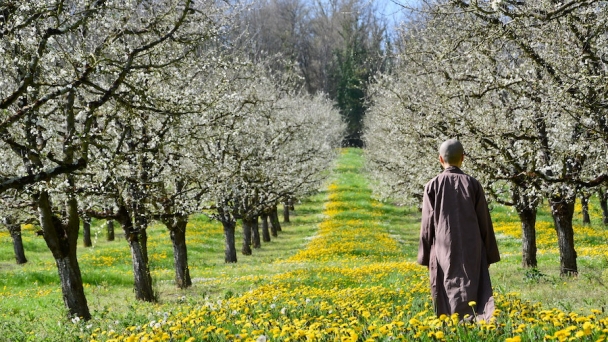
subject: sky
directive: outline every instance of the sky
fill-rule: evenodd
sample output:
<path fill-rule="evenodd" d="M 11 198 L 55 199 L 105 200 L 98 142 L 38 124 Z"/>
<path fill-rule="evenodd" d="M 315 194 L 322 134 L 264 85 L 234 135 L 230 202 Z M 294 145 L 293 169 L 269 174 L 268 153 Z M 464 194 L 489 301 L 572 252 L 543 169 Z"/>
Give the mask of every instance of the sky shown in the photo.
<path fill-rule="evenodd" d="M 398 4 L 405 6 L 416 6 L 417 3 L 419 3 L 419 0 L 369 0 L 374 2 L 377 7 L 381 12 L 387 19 L 390 26 L 393 26 L 401 21 L 404 16 L 404 8 Z"/>

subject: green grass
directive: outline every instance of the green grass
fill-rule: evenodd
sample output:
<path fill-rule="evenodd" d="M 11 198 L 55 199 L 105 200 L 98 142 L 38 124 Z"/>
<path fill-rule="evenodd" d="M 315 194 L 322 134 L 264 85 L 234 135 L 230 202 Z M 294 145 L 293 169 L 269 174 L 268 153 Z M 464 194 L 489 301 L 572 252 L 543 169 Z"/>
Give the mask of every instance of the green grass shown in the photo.
<path fill-rule="evenodd" d="M 238 264 L 225 264 L 223 258 L 223 232 L 221 224 L 209 220 L 205 215 L 196 215 L 191 218 L 187 234 L 190 273 L 195 285 L 189 290 L 178 290 L 173 284 L 174 274 L 171 242 L 167 228 L 157 223 L 148 228 L 149 242 L 150 269 L 160 298 L 160 304 L 141 303 L 135 300 L 133 289 L 133 274 L 128 243 L 124 239 L 119 226 L 115 226 L 116 241 L 105 241 L 104 222 L 93 221 L 92 232 L 94 243 L 92 248 L 79 247 L 78 256 L 88 302 L 94 321 L 118 322 L 115 329 L 149 321 L 150 313 L 156 311 L 160 306 L 181 304 L 186 296 L 188 302 L 194 303 L 208 296 L 224 297 L 228 294 L 236 295 L 253 287 L 257 281 L 241 280 L 231 282 L 230 287 L 208 284 L 210 279 L 222 279 L 237 278 L 253 275 L 268 275 L 282 272 L 291 267 L 273 264 L 293 254 L 306 244 L 306 238 L 314 235 L 318 223 L 322 220 L 321 211 L 325 194 L 321 191 L 315 195 L 303 200 L 291 215 L 291 223 L 282 223 L 283 230 L 277 238 L 255 250 L 252 256 L 238 255 Z M 53 259 L 42 237 L 35 236 L 35 227 L 26 227 L 23 232 L 24 247 L 28 263 L 16 266 L 10 235 L 5 230 L 0 233 L 0 333 L 16 331 L 14 340 L 55 341 L 61 338 L 67 341 L 75 340 L 72 330 L 68 329 L 66 334 L 58 333 L 65 327 L 71 327 L 62 300 L 59 280 Z"/>
<path fill-rule="evenodd" d="M 492 281 L 495 289 L 502 292 L 519 292 L 524 299 L 544 304 L 543 306 L 556 308 L 566 311 L 588 313 L 593 309 L 608 311 L 608 257 L 605 253 L 594 257 L 578 256 L 577 261 L 580 276 L 572 278 L 565 278 L 560 276 L 560 265 L 559 254 L 556 250 L 549 252 L 538 252 L 538 270 L 525 269 L 521 267 L 521 240 L 503 237 L 499 240 L 502 261 L 491 268 Z M 592 200 L 591 207 L 591 214 L 592 222 L 588 227 L 599 233 L 599 236 L 589 236 L 583 233 L 580 228 L 584 227 L 580 210 L 575 213 L 573 223 L 575 231 L 575 248 L 580 252 L 583 245 L 595 246 L 603 248 L 608 245 L 607 233 L 608 227 L 603 225 L 598 201 Z M 493 209 L 492 216 L 495 224 L 502 222 L 517 222 L 517 215 L 512 208 L 497 206 Z M 552 218 L 548 206 L 542 205 L 537 216 L 537 226 L 544 224 L 549 226 L 549 235 L 555 235 Z"/>
<path fill-rule="evenodd" d="M 107 340 L 110 329 L 125 337 L 134 332 L 147 333 L 162 340 L 162 332 L 176 341 L 184 341 L 191 335 L 200 340 L 250 339 L 264 333 L 273 341 L 295 336 L 306 328 L 317 327 L 317 340 L 349 339 L 350 330 L 358 336 L 355 340 L 390 340 L 389 334 L 407 339 L 441 339 L 433 332 L 450 333 L 462 340 L 476 341 L 482 334 L 484 339 L 499 341 L 520 334 L 523 339 L 542 338 L 561 329 L 559 324 L 546 329 L 531 327 L 517 333 L 518 318 L 500 317 L 503 326 L 496 331 L 456 327 L 452 331 L 433 325 L 426 270 L 413 264 L 417 253 L 420 215 L 416 209 L 372 201 L 367 178 L 360 172 L 364 162 L 361 150 L 349 149 L 344 151 L 325 189 L 297 204 L 290 223 L 282 223 L 283 231 L 269 243 L 265 243 L 250 256 L 239 255 L 237 264 L 224 264 L 222 226 L 203 215 L 196 215 L 191 218 L 187 234 L 190 271 L 194 284 L 189 290 L 178 290 L 173 284 L 172 249 L 168 231 L 162 225 L 154 224 L 148 229 L 150 266 L 160 301 L 154 304 L 134 300 L 131 260 L 127 242 L 121 238 L 120 227 L 116 227 L 116 241 L 105 241 L 103 222 L 93 221 L 94 248 L 79 248 L 78 255 L 93 320 L 74 323 L 67 319 L 54 262 L 42 238 L 35 236 L 33 226 L 22 232 L 28 264 L 15 266 L 10 236 L 6 231 L 0 232 L 0 337 L 10 341 L 46 341 Z M 539 268 L 535 271 L 520 268 L 521 241 L 501 234 L 499 246 L 503 260 L 490 269 L 499 307 L 508 311 L 527 300 L 547 308 L 587 315 L 593 310 L 607 311 L 608 256 L 578 257 L 580 277 L 563 279 L 559 275 L 559 255 L 550 250 L 539 255 Z M 158 330 L 151 329 L 151 322 L 172 322 L 197 313 L 199 322 L 189 328 L 173 331 L 170 324 Z M 509 208 L 496 206 L 491 213 L 496 224 L 517 222 L 517 215 Z M 608 244 L 603 235 L 581 235 L 581 244 L 601 247 Z M 550 224 L 551 218 L 547 209 L 543 206 L 537 221 Z M 594 208 L 592 228 L 597 231 L 605 231 Z M 295 330 L 276 334 L 271 331 L 278 327 Z M 339 331 L 331 332 L 331 322 L 340 322 Z M 536 310 L 526 303 L 517 310 Z M 208 333 L 200 332 L 212 325 L 218 329 Z M 323 242 L 330 245 L 323 255 Z"/>

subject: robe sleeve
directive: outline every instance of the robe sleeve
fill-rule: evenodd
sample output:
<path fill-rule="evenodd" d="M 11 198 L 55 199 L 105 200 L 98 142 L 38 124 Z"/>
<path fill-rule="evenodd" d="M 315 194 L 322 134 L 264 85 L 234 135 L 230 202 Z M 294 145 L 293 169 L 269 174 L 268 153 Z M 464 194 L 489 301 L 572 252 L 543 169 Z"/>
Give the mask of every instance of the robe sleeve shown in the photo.
<path fill-rule="evenodd" d="M 422 216 L 419 247 L 417 261 L 421 265 L 429 267 L 431 248 L 434 241 L 435 230 L 434 223 L 434 212 L 433 208 L 434 200 L 434 196 L 429 193 L 430 184 L 427 184 L 424 189 L 422 209 Z"/>
<path fill-rule="evenodd" d="M 500 261 L 500 255 L 498 249 L 495 235 L 487 202 L 483 189 L 480 184 L 478 194 L 476 201 L 476 210 L 482 241 L 485 247 L 488 265 Z"/>

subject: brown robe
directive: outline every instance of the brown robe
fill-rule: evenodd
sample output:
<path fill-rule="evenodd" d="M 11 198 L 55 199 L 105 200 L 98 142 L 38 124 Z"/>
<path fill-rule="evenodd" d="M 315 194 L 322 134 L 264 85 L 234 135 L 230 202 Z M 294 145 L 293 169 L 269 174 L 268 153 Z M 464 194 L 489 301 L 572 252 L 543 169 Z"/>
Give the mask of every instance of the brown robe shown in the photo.
<path fill-rule="evenodd" d="M 494 312 L 494 304 L 488 266 L 499 261 L 500 257 L 487 203 L 483 189 L 479 182 L 456 167 L 450 166 L 442 173 L 425 185 L 423 201 L 418 263 L 429 268 L 432 298 L 437 315 L 458 313 L 462 320 L 466 314 L 473 316 L 473 308 L 468 304 L 472 301 L 476 302 L 475 312 L 478 319 L 489 320 Z"/>

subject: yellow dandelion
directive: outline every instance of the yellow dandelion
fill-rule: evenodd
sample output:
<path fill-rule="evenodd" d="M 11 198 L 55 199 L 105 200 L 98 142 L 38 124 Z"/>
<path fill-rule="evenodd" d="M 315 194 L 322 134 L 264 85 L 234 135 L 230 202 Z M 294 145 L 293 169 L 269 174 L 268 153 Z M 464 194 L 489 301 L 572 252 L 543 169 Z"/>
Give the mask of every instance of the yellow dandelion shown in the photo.
<path fill-rule="evenodd" d="M 521 337 L 519 336 L 515 336 L 511 338 L 508 338 L 504 341 L 507 342 L 521 342 Z"/>

